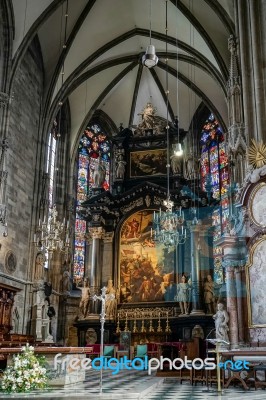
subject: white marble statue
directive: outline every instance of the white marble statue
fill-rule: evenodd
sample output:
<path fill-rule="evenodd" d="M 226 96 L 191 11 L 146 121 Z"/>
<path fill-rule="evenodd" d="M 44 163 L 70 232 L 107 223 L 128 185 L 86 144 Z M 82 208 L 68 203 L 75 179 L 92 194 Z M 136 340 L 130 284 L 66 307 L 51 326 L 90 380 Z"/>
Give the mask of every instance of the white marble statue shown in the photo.
<path fill-rule="evenodd" d="M 229 331 L 228 324 L 229 320 L 229 316 L 228 312 L 224 309 L 224 305 L 222 303 L 218 303 L 217 306 L 217 311 L 215 315 L 213 315 L 213 317 L 215 321 L 216 335 L 216 339 L 220 339 L 229 342 L 228 331 Z"/>

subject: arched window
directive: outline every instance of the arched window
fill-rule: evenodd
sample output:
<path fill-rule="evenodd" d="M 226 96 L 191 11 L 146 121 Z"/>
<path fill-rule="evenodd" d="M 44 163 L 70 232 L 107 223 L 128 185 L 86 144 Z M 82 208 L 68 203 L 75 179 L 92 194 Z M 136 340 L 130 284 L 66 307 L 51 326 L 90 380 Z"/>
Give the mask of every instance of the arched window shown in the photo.
<path fill-rule="evenodd" d="M 213 197 L 217 199 L 221 198 L 227 191 L 227 187 L 229 182 L 228 169 L 228 157 L 227 157 L 224 139 L 224 135 L 221 128 L 218 123 L 213 114 L 211 114 L 205 122 L 201 132 L 201 138 L 200 142 L 201 150 L 201 186 L 203 190 L 206 190 L 205 186 L 209 177 L 212 187 Z"/>
<path fill-rule="evenodd" d="M 100 161 L 105 167 L 106 173 L 105 180 L 102 186 L 102 189 L 109 190 L 110 182 L 110 143 L 106 135 L 102 130 L 99 124 L 94 123 L 86 128 L 80 141 L 78 150 L 77 183 L 76 208 L 75 238 L 74 261 L 74 266 L 73 277 L 76 282 L 80 281 L 83 277 L 84 273 L 85 253 L 85 244 L 86 222 L 79 214 L 80 206 L 86 199 L 92 195 L 93 182 L 93 172 L 96 166 Z"/>
<path fill-rule="evenodd" d="M 48 176 L 48 200 L 49 210 L 53 209 L 54 203 L 54 187 L 55 189 L 54 180 L 55 176 L 56 160 L 57 141 L 58 129 L 58 124 L 56 119 L 55 119 L 50 133 L 49 135 L 48 148 L 47 155 L 46 172 Z"/>

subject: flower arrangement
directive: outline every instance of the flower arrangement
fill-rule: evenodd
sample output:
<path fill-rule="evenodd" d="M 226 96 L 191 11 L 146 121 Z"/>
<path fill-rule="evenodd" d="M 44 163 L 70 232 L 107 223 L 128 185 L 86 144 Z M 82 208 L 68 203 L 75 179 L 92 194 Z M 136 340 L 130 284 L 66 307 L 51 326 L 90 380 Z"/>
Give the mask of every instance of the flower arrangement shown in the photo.
<path fill-rule="evenodd" d="M 34 355 L 34 347 L 28 345 L 21 347 L 21 354 L 17 355 L 13 357 L 13 365 L 6 368 L 3 375 L 2 379 L 0 383 L 0 389 L 5 392 L 11 393 L 16 392 L 26 392 L 37 389 L 44 389 L 47 385 L 47 371 L 43 366 L 45 362 L 45 357 L 38 357 Z"/>

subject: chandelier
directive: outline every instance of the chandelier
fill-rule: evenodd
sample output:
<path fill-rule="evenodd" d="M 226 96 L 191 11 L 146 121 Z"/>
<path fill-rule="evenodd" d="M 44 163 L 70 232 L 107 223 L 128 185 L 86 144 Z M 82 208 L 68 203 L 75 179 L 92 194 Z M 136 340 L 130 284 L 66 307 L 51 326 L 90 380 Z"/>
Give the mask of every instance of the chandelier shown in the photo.
<path fill-rule="evenodd" d="M 65 224 L 65 219 L 61 222 L 57 220 L 58 213 L 55 204 L 49 212 L 48 220 L 46 223 L 46 215 L 41 223 L 39 219 L 39 224 L 36 232 L 34 235 L 34 244 L 48 254 L 48 257 L 50 260 L 54 252 L 59 251 L 68 254 L 70 244 L 69 237 L 69 221 Z"/>
<path fill-rule="evenodd" d="M 170 252 L 171 248 L 180 244 L 184 244 L 186 240 L 187 236 L 187 230 L 184 226 L 184 212 L 181 211 L 181 206 L 177 212 L 173 212 L 173 207 L 174 203 L 170 200 L 169 196 L 163 203 L 167 210 L 164 212 L 160 209 L 159 213 L 154 213 L 153 223 L 154 225 L 154 233 L 152 229 L 152 236 L 155 243 L 162 244 L 168 248 L 168 252 Z"/>
<path fill-rule="evenodd" d="M 174 202 L 170 198 L 170 156 L 169 133 L 169 96 L 168 73 L 168 56 L 167 58 L 168 51 L 167 34 L 168 30 L 167 21 L 167 0 L 166 3 L 166 56 L 166 99 L 167 121 L 166 127 L 167 157 L 167 198 L 162 202 L 167 211 L 162 212 L 161 208 L 158 214 L 154 212 L 153 225 L 154 223 L 154 233 L 152 229 L 151 235 L 155 243 L 162 244 L 170 251 L 172 247 L 175 247 L 179 244 L 184 244 L 187 237 L 187 231 L 184 225 L 184 213 L 180 207 L 178 211 L 173 212 Z M 178 143 L 178 150 L 181 150 L 175 156 L 182 156 L 181 145 L 182 144 Z"/>

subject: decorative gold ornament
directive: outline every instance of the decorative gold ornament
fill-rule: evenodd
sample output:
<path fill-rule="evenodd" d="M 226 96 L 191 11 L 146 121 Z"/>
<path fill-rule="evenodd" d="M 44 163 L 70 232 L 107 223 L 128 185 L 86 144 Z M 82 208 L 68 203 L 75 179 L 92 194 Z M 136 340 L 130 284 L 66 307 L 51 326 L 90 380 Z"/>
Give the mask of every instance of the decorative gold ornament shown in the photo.
<path fill-rule="evenodd" d="M 161 317 L 159 312 L 158 319 L 158 323 L 157 332 L 159 333 L 164 332 L 162 330 L 160 317 Z"/>
<path fill-rule="evenodd" d="M 128 316 L 126 312 L 126 318 L 124 331 L 127 331 L 125 332 L 129 331 L 128 326 Z"/>
<path fill-rule="evenodd" d="M 133 315 L 135 316 L 134 321 L 133 329 L 133 333 L 137 333 L 138 331 L 136 323 L 136 313 Z"/>
<path fill-rule="evenodd" d="M 120 325 L 120 316 L 118 312 L 117 326 L 116 331 L 116 333 L 120 333 L 121 332 Z"/>
<path fill-rule="evenodd" d="M 142 319 L 141 333 L 146 333 L 146 329 L 144 323 L 144 319 Z"/>
<path fill-rule="evenodd" d="M 249 149 L 248 154 L 249 164 L 252 165 L 256 170 L 256 168 L 260 168 L 265 165 L 266 165 L 266 145 L 261 142 L 256 142 L 253 138 L 252 140 L 252 144 Z"/>
<path fill-rule="evenodd" d="M 150 333 L 154 332 L 154 329 L 152 323 L 152 319 L 150 319 L 149 331 Z"/>
<path fill-rule="evenodd" d="M 168 313 L 167 312 L 167 317 L 166 324 L 165 333 L 171 333 L 171 329 L 169 325 Z"/>

